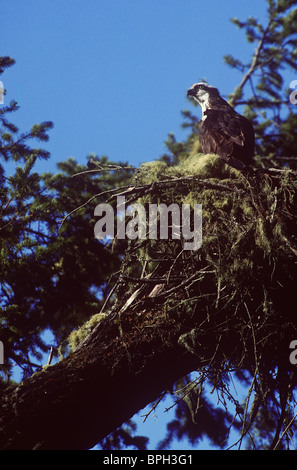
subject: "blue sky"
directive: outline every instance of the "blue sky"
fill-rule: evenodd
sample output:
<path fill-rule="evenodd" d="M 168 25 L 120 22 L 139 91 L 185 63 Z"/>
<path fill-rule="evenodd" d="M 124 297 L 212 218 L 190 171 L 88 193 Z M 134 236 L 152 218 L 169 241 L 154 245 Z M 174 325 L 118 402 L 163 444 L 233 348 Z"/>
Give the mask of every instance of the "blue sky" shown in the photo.
<path fill-rule="evenodd" d="M 251 15 L 263 20 L 266 16 L 266 0 L 206 0 L 87 0 L 83 2 L 76 0 L 25 0 L 11 0 L 2 5 L 1 39 L 3 55 L 8 55 L 16 59 L 16 64 L 1 76 L 7 92 L 6 102 L 16 98 L 21 108 L 13 117 L 21 131 L 28 130 L 33 124 L 49 120 L 53 121 L 55 127 L 50 133 L 50 142 L 44 146 L 51 152 L 51 159 L 39 165 L 37 169 L 55 171 L 57 162 L 72 156 L 78 161 L 84 163 L 87 154 L 107 155 L 115 161 L 126 161 L 135 165 L 159 158 L 166 149 L 163 143 L 170 131 L 182 140 L 187 132 L 181 130 L 181 109 L 194 109 L 185 94 L 190 85 L 203 78 L 220 89 L 222 94 L 229 94 L 240 81 L 240 75 L 223 63 L 223 56 L 230 53 L 247 63 L 255 46 L 246 42 L 243 32 L 229 21 L 234 16 L 244 19 Z"/>
<path fill-rule="evenodd" d="M 5 103 L 16 98 L 21 108 L 13 117 L 13 122 L 19 126 L 21 132 L 29 130 L 33 124 L 50 120 L 55 123 L 48 143 L 41 145 L 51 152 L 51 159 L 38 163 L 38 170 L 55 172 L 57 162 L 64 161 L 71 156 L 81 163 L 85 163 L 87 154 L 108 155 L 113 161 L 126 161 L 134 165 L 159 158 L 166 150 L 164 141 L 170 131 L 179 139 L 185 139 L 186 133 L 181 127 L 183 109 L 195 110 L 186 97 L 186 90 L 195 82 L 203 78 L 216 87 L 225 95 L 233 91 L 242 76 L 224 64 L 223 56 L 230 53 L 247 64 L 255 46 L 246 42 L 243 32 L 230 23 L 230 18 L 235 16 L 243 20 L 251 15 L 265 22 L 266 16 L 266 0 L 87 0 L 83 1 L 73 0 L 11 0 L 1 5 L 1 55 L 10 55 L 17 63 L 0 77 L 7 92 Z M 156 427 L 164 426 L 164 416 L 160 411 L 156 423 L 152 417 L 141 434 L 153 433 L 156 439 Z"/>

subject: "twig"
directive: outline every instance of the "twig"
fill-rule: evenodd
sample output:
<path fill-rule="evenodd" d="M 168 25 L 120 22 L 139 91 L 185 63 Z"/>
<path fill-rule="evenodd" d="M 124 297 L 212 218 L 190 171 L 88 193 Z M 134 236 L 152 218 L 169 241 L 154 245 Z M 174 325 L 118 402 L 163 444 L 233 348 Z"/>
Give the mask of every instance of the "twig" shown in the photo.
<path fill-rule="evenodd" d="M 297 157 L 291 156 L 288 157 L 284 156 L 265 156 L 261 157 L 261 160 L 265 160 L 269 161 L 274 160 L 293 161 L 297 161 Z M 281 169 L 282 171 L 286 170 L 290 170 L 289 168 L 287 169 Z M 293 169 L 292 171 L 294 171 Z"/>
<path fill-rule="evenodd" d="M 98 166 L 98 168 L 89 170 L 87 170 L 77 173 L 74 174 L 70 177 L 74 177 L 79 176 L 85 174 L 102 172 L 106 171 L 110 171 L 129 170 L 137 170 L 138 168 L 128 165 L 129 166 L 124 166 L 113 164 L 105 164 L 107 165 L 98 164 L 94 161 L 90 161 Z"/>
<path fill-rule="evenodd" d="M 161 187 L 165 186 L 173 186 L 177 184 L 184 183 L 194 182 L 201 186 L 208 188 L 217 189 L 223 191 L 227 191 L 231 192 L 240 193 L 244 192 L 244 191 L 227 185 L 222 183 L 216 183 L 209 181 L 193 176 L 188 176 L 184 177 L 172 178 L 167 180 L 163 180 L 140 186 L 129 187 L 129 189 L 117 195 L 112 195 L 108 201 L 113 199 L 119 195 L 124 196 L 137 193 L 144 194 L 155 189 L 163 188 Z"/>
<path fill-rule="evenodd" d="M 51 346 L 49 355 L 47 365 L 50 365 L 53 357 L 54 351 L 54 347 L 52 347 Z"/>
<path fill-rule="evenodd" d="M 282 238 L 285 242 L 288 247 L 292 252 L 296 257 L 297 255 L 297 249 L 292 246 L 292 245 L 286 236 L 282 234 Z"/>
<path fill-rule="evenodd" d="M 290 427 L 293 423 L 296 417 L 297 417 L 297 413 L 295 413 L 295 414 L 289 423 L 284 430 L 276 443 L 272 449 L 272 450 L 276 450 L 278 445 L 286 432 L 287 432 Z"/>
<path fill-rule="evenodd" d="M 158 284 L 168 284 L 169 282 L 168 278 L 139 278 L 127 276 L 123 275 L 119 283 L 125 282 L 125 281 L 137 283 L 141 283 L 146 284 L 144 283 L 151 284 L 149 283 Z M 170 278 L 170 281 L 173 282 L 181 281 L 184 278 L 180 276 L 175 276 Z"/>
<path fill-rule="evenodd" d="M 250 78 L 251 76 L 258 67 L 259 66 L 258 61 L 259 57 L 264 41 L 269 30 L 272 22 L 272 19 L 270 19 L 266 29 L 264 31 L 254 55 L 253 58 L 251 65 L 248 71 L 244 77 L 243 78 L 240 84 L 236 89 L 229 101 L 230 106 L 234 106 L 235 102 L 235 98 L 238 91 L 242 91 L 242 90 L 246 83 Z"/>
<path fill-rule="evenodd" d="M 84 203 L 78 207 L 74 209 L 70 212 L 62 219 L 61 218 L 61 223 L 59 229 L 60 229 L 67 218 L 71 215 L 87 205 L 93 200 L 104 195 L 112 193 L 124 188 L 128 188 L 131 186 L 123 186 L 123 187 L 111 189 L 104 191 L 95 195 L 90 198 Z"/>
<path fill-rule="evenodd" d="M 197 282 L 201 279 L 197 279 L 196 277 L 199 272 L 197 272 L 194 274 L 186 279 L 177 286 L 175 286 L 172 288 L 166 291 L 161 293 L 157 296 L 159 300 L 160 296 L 161 297 L 167 296 L 175 291 L 180 289 L 186 286 L 191 283 L 191 281 Z M 203 271 L 203 273 L 208 273 L 205 271 Z M 212 271 L 211 271 L 212 273 L 214 272 Z"/>
<path fill-rule="evenodd" d="M 149 411 L 149 412 L 144 415 L 141 415 L 141 417 L 144 417 L 143 423 L 147 420 L 148 416 L 155 410 L 158 405 L 162 400 L 167 393 L 167 391 L 166 391 L 162 393 L 160 397 L 157 401 L 152 407 Z"/>
<path fill-rule="evenodd" d="M 174 185 L 182 183 L 194 182 L 204 187 L 209 188 L 216 189 L 221 191 L 225 191 L 239 193 L 241 194 L 245 191 L 220 183 L 216 183 L 200 179 L 194 176 L 187 177 L 174 178 L 167 180 L 162 180 L 158 182 L 155 182 L 141 186 L 133 186 L 129 185 L 107 190 L 100 193 L 96 194 L 90 198 L 85 202 L 78 207 L 74 209 L 61 219 L 60 230 L 66 219 L 74 213 L 86 206 L 93 200 L 96 198 L 101 197 L 107 194 L 112 194 L 112 196 L 106 201 L 109 202 L 117 197 L 122 196 L 126 196 L 139 194 L 140 196 L 145 194 L 156 189 L 166 186 Z M 124 189 L 124 191 L 120 192 L 119 191 Z"/>

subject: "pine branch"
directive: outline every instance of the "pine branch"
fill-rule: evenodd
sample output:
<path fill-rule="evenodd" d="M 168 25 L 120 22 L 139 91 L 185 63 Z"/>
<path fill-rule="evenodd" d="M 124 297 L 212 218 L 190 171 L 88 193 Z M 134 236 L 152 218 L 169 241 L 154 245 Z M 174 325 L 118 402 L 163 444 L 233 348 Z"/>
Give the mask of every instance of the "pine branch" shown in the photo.
<path fill-rule="evenodd" d="M 269 31 L 272 23 L 271 17 L 266 28 L 264 31 L 260 40 L 257 48 L 253 57 L 250 67 L 248 71 L 244 76 L 240 84 L 235 90 L 230 99 L 229 102 L 230 105 L 233 106 L 236 104 L 236 96 L 241 96 L 242 92 L 243 89 L 248 80 L 250 79 L 253 74 L 261 64 L 259 64 L 259 57 L 264 44 L 264 42 Z"/>

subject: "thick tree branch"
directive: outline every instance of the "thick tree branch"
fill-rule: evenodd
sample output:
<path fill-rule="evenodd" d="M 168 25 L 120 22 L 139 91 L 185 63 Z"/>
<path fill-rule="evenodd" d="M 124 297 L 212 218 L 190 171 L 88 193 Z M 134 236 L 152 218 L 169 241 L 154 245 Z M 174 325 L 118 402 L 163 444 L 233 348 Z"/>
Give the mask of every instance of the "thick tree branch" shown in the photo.
<path fill-rule="evenodd" d="M 131 319 L 128 330 L 122 325 L 123 336 L 120 332 L 117 315 L 114 313 L 103 319 L 80 348 L 62 361 L 34 375 L 17 386 L 9 388 L 2 397 L 0 407 L 0 449 L 88 449 L 119 426 L 145 405 L 155 399 L 174 381 L 194 368 L 194 361 L 184 349 L 178 346 L 178 326 L 175 322 L 159 316 L 157 325 L 151 320 L 138 325 Z"/>

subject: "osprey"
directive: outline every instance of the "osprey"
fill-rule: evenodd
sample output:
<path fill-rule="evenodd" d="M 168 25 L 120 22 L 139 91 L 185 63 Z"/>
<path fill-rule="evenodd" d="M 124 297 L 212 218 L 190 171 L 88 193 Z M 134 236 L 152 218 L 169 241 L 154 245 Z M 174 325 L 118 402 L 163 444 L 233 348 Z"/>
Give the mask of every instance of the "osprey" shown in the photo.
<path fill-rule="evenodd" d="M 240 170 L 251 164 L 254 153 L 254 130 L 250 121 L 235 111 L 220 95 L 218 89 L 205 83 L 195 83 L 187 92 L 187 96 L 192 97 L 198 102 L 202 109 L 202 118 L 198 125 L 199 137 L 199 142 L 204 153 L 214 153 L 218 155 L 228 164 Z"/>

